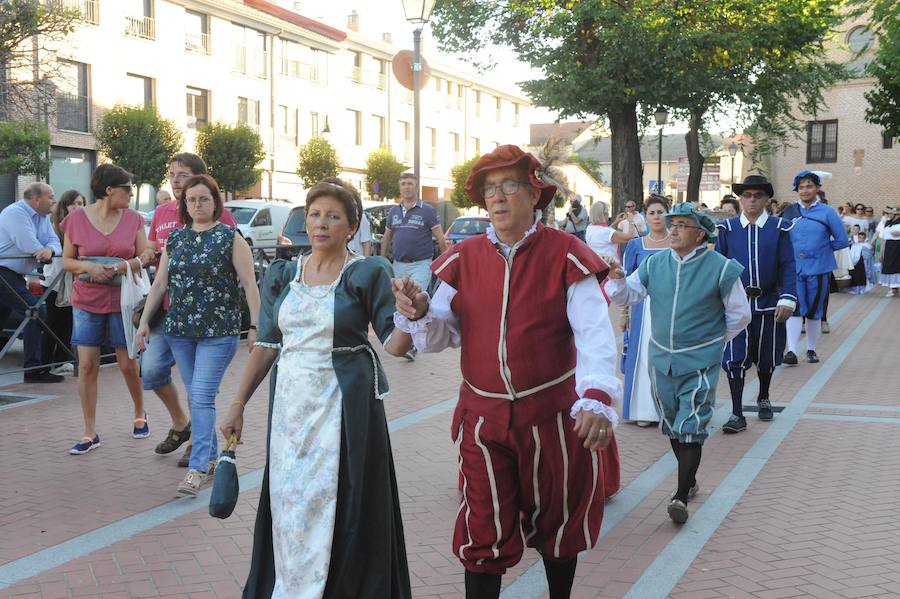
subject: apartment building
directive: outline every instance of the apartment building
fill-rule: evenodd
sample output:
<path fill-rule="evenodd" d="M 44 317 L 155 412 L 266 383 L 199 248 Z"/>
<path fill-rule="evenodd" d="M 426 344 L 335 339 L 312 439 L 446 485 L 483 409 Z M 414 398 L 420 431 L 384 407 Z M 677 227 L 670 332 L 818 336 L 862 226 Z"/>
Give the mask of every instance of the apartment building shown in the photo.
<path fill-rule="evenodd" d="M 391 59 L 402 47 L 392 43 L 389 35 L 374 40 L 357 32 L 353 15 L 344 28 L 329 25 L 265 0 L 61 0 L 82 12 L 82 22 L 66 40 L 60 54 L 64 60 L 50 124 L 52 139 L 50 183 L 59 191 L 75 187 L 90 197 L 88 182 L 92 168 L 100 161 L 92 131 L 106 110 L 116 104 L 155 105 L 184 132 L 184 151 L 194 151 L 197 130 L 209 122 L 244 123 L 259 131 L 266 150 L 261 183 L 247 195 L 301 201 L 304 191 L 296 171 L 298 148 L 314 135 L 322 134 L 338 149 L 344 177 L 363 189 L 366 156 L 378 147 L 386 147 L 411 168 L 413 155 L 413 94 L 398 84 L 391 71 Z M 452 186 L 449 169 L 502 143 L 528 143 L 530 101 L 516 89 L 502 87 L 429 58 L 431 77 L 421 94 L 421 152 L 423 197 L 431 202 L 449 198 Z M 14 198 L 24 182 L 19 180 Z"/>
<path fill-rule="evenodd" d="M 826 105 L 817 115 L 795 114 L 807 127 L 792 147 L 768 157 L 763 166 L 769 173 L 777 195 L 783 200 L 795 197 L 792 187 L 792 177 L 801 170 L 808 169 L 828 173 L 823 182 L 830 203 L 834 206 L 847 201 L 875 206 L 877 215 L 885 205 L 897 205 L 900 201 L 900 141 L 884 134 L 880 127 L 866 122 L 864 118 L 868 103 L 863 94 L 873 89 L 876 80 L 864 75 L 864 68 L 872 58 L 875 35 L 867 28 L 867 17 L 858 17 L 845 23 L 830 50 L 831 59 L 847 63 L 856 76 L 822 91 Z"/>

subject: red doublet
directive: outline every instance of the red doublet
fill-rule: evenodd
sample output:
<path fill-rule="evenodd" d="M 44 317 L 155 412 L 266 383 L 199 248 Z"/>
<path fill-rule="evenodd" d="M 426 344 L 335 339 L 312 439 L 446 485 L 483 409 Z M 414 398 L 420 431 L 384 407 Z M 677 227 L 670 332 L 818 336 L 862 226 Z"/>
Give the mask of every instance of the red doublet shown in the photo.
<path fill-rule="evenodd" d="M 609 269 L 586 244 L 572 235 L 540 226 L 506 257 L 485 235 L 466 239 L 432 264 L 435 275 L 458 291 L 450 304 L 459 321 L 462 342 L 461 369 L 464 378 L 451 432 L 459 446 L 460 468 L 463 479 L 463 497 L 454 535 L 454 551 L 469 571 L 501 573 L 520 560 L 524 541 L 550 559 L 567 560 L 596 543 L 602 519 L 604 498 L 618 490 L 619 466 L 615 440 L 599 455 L 584 449 L 574 432 L 569 410 L 578 397 L 575 378 L 576 349 L 567 314 L 567 288 L 592 275 L 603 279 Z M 583 395 L 610 404 L 608 394 L 591 388 Z M 605 309 L 598 295 L 598 309 Z"/>

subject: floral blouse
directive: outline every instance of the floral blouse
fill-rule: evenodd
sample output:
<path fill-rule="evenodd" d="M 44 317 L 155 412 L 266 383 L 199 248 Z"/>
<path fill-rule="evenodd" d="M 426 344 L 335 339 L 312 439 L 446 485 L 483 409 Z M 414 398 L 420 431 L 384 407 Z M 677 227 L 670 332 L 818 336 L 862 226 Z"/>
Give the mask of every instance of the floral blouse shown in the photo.
<path fill-rule="evenodd" d="M 210 229 L 199 233 L 188 228 L 173 231 L 167 239 L 169 308 L 165 320 L 165 334 L 179 337 L 204 338 L 235 335 L 240 333 L 241 311 L 239 279 L 232 263 L 232 255 L 235 231 L 232 227 L 219 223 Z"/>

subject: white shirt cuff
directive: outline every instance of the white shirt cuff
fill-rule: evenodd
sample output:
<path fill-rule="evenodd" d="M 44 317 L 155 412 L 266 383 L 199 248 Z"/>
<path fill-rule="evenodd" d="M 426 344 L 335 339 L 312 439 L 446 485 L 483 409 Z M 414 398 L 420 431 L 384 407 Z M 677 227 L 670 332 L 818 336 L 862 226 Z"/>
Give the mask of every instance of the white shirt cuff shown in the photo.
<path fill-rule="evenodd" d="M 596 399 L 581 398 L 574 403 L 570 411 L 570 415 L 573 419 L 577 417 L 577 413 L 582 410 L 604 415 L 610 422 L 615 429 L 619 422 L 619 416 L 613 408 L 604 404 Z"/>

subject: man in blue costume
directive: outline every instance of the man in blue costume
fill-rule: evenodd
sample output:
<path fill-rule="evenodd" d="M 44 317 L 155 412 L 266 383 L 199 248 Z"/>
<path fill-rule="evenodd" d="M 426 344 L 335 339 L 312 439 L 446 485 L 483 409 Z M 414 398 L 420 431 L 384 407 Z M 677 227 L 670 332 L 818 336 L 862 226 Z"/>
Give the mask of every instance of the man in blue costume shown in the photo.
<path fill-rule="evenodd" d="M 806 317 L 807 349 L 807 360 L 811 363 L 819 363 L 815 345 L 821 333 L 821 323 L 829 290 L 830 273 L 838 267 L 835 252 L 842 251 L 848 254 L 845 261 L 849 266 L 849 241 L 843 223 L 834 209 L 820 200 L 821 180 L 818 174 L 809 170 L 803 170 L 794 177 L 793 188 L 798 194 L 800 202 L 787 208 L 782 214 L 782 218 L 792 223 L 790 234 L 796 260 L 798 308 L 787 322 L 787 350 L 782 363 L 792 366 L 797 365 L 797 345 L 802 329 L 802 319 Z"/>
<path fill-rule="evenodd" d="M 774 368 L 782 363 L 786 336 L 785 323 L 797 307 L 796 276 L 794 252 L 789 233 L 790 224 L 777 217 L 770 217 L 765 210 L 774 193 L 771 183 L 762 175 L 749 175 L 742 184 L 733 184 L 732 189 L 739 198 L 742 214 L 719 223 L 715 249 L 725 256 L 737 260 L 744 268 L 741 278 L 752 311 L 752 320 L 748 328 L 725 345 L 722 366 L 728 378 L 733 406 L 733 414 L 722 430 L 727 433 L 736 433 L 746 430 L 747 426 L 742 407 L 745 372 L 756 363 L 759 382 L 758 414 L 759 420 L 768 421 L 774 419 L 768 394 Z"/>
<path fill-rule="evenodd" d="M 668 506 L 669 517 L 678 524 L 686 522 L 689 515 L 686 502 L 697 493 L 696 474 L 700 463 L 703 443 L 708 436 L 707 428 L 715 403 L 715 393 L 724 346 L 751 322 L 751 311 L 740 275 L 744 267 L 707 247 L 716 237 L 715 223 L 691 204 L 683 203 L 675 206 L 666 216 L 666 223 L 670 230 L 670 251 L 657 253 L 648 258 L 626 279 L 622 267 L 615 263 L 611 268 L 606 290 L 612 300 L 621 305 L 630 305 L 650 296 L 651 323 L 649 359 L 651 385 L 660 420 L 660 429 L 669 439 L 678 463 L 678 488 Z"/>

